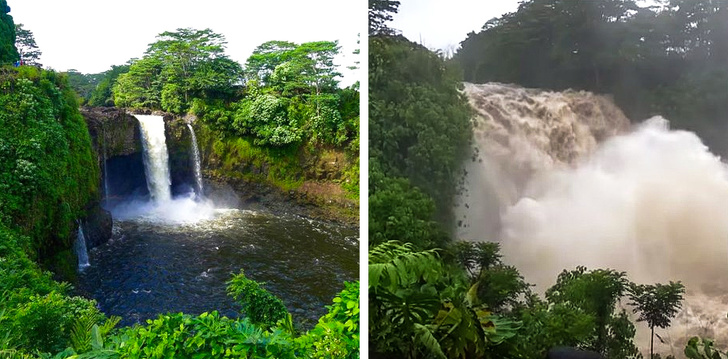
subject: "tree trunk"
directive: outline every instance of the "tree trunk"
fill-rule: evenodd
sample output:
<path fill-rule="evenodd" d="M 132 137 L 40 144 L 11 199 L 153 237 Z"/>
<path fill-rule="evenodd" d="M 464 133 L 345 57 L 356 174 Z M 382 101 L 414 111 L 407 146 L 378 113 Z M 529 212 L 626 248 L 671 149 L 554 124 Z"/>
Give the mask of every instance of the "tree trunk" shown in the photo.
<path fill-rule="evenodd" d="M 651 335 L 650 352 L 650 359 L 654 358 L 653 357 L 653 351 L 654 333 L 654 326 L 652 326 L 651 329 Z"/>

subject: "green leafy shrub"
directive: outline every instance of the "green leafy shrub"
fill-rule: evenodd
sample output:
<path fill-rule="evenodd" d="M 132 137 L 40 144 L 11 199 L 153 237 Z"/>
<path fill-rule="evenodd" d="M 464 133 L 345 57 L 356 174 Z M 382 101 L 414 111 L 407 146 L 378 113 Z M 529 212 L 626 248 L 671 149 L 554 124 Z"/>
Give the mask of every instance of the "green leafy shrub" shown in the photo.
<path fill-rule="evenodd" d="M 257 145 L 267 145 L 280 146 L 300 142 L 302 138 L 302 132 L 300 126 L 293 118 L 288 116 L 288 99 L 270 94 L 264 94 L 251 98 L 247 98 L 240 102 L 236 111 L 233 126 L 242 134 L 252 134 L 255 138 L 254 143 Z"/>
<path fill-rule="evenodd" d="M 297 340 L 298 344 L 308 352 L 307 358 L 326 359 L 330 358 L 355 359 L 359 358 L 359 281 L 345 284 L 345 288 L 333 300 L 334 305 L 328 306 L 328 313 L 320 318 L 315 328 Z"/>
<path fill-rule="evenodd" d="M 252 323 L 266 327 L 273 327 L 278 321 L 287 319 L 288 312 L 282 301 L 261 286 L 265 283 L 260 283 L 246 278 L 243 269 L 236 275 L 228 282 L 227 292 L 242 305 L 242 312 L 250 319 Z"/>
<path fill-rule="evenodd" d="M 92 302 L 79 297 L 67 297 L 55 292 L 42 296 L 30 296 L 27 301 L 11 311 L 14 332 L 23 334 L 17 336 L 17 345 L 28 350 L 38 350 L 42 352 L 56 352 L 65 348 L 70 343 L 70 330 L 77 317 L 99 314 Z"/>
<path fill-rule="evenodd" d="M 721 351 L 715 348 L 713 340 L 705 338 L 702 339 L 698 337 L 692 337 L 688 342 L 684 350 L 685 356 L 689 359 L 721 359 L 728 358 L 728 354 Z"/>

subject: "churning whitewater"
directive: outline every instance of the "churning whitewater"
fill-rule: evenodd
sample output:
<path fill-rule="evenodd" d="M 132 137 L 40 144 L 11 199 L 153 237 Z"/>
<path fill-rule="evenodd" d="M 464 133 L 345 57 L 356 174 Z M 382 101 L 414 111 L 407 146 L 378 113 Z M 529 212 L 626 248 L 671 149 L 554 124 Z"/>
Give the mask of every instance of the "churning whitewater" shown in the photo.
<path fill-rule="evenodd" d="M 460 238 L 471 240 L 496 240 L 500 242 L 507 262 L 516 266 L 527 280 L 543 290 L 554 284 L 557 275 L 563 270 L 585 265 L 589 268 L 611 268 L 626 272 L 638 284 L 681 280 L 688 287 L 684 310 L 678 315 L 669 331 L 659 333 L 672 348 L 683 348 L 689 335 L 705 335 L 723 343 L 727 340 L 728 258 L 728 167 L 691 132 L 670 129 L 667 120 L 657 116 L 631 128 L 623 115 L 607 98 L 584 92 L 552 92 L 524 89 L 502 84 L 468 85 L 465 91 L 477 113 L 474 129 L 474 155 L 466 163 L 465 190 L 457 210 L 460 226 L 457 231 Z M 669 353 L 669 345 L 661 349 Z"/>

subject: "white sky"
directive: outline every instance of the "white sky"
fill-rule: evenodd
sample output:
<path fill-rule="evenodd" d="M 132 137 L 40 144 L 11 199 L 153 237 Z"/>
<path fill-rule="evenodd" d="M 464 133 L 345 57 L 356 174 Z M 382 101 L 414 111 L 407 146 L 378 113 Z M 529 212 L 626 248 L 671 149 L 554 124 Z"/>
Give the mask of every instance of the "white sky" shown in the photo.
<path fill-rule="evenodd" d="M 520 0 L 401 0 L 399 11 L 395 16 L 389 27 L 400 30 L 411 41 L 420 43 L 420 38 L 425 47 L 446 50 L 451 47 L 458 48 L 469 32 L 473 31 L 478 32 L 486 22 L 492 18 L 500 16 L 508 12 L 517 11 Z"/>
<path fill-rule="evenodd" d="M 218 0 L 129 0 L 111 1 L 89 0 L 7 0 L 15 23 L 22 23 L 26 29 L 31 30 L 42 53 L 40 63 L 59 71 L 75 69 L 83 73 L 98 73 L 108 70 L 111 65 L 120 65 L 135 57 L 140 58 L 159 33 L 187 27 L 201 29 L 208 28 L 225 36 L 228 43 L 226 53 L 242 65 L 257 46 L 269 40 L 281 40 L 299 43 L 313 41 L 328 41 L 339 40 L 342 54 L 338 62 L 343 65 L 340 70 L 345 76 L 341 84 L 345 86 L 356 81 L 363 72 L 357 74 L 344 68 L 354 61 L 353 51 L 357 48 L 357 33 L 365 38 L 367 31 L 367 6 L 364 1 L 320 0 L 301 1 L 291 0 L 244 1 Z"/>

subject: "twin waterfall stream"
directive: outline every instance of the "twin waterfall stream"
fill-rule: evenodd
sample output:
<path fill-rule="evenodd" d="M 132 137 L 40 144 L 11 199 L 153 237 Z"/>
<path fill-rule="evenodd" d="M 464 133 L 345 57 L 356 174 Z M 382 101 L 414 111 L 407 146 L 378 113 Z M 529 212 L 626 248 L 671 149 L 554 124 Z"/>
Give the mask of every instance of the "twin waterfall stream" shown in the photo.
<path fill-rule="evenodd" d="M 681 356 L 687 340 L 696 335 L 715 339 L 716 343 L 728 343 L 728 210 L 728 166 L 709 150 L 694 133 L 670 129 L 667 120 L 657 117 L 633 125 L 608 97 L 577 91 L 554 92 L 526 89 L 511 85 L 491 83 L 482 85 L 466 84 L 464 91 L 475 111 L 472 155 L 465 164 L 464 190 L 457 202 L 455 235 L 462 240 L 500 242 L 506 263 L 516 266 L 527 282 L 536 284 L 536 291 L 542 292 L 554 284 L 559 273 L 584 264 L 588 269 L 609 268 L 627 272 L 630 281 L 648 284 L 682 280 L 687 290 L 683 307 L 667 330 L 655 329 L 665 343 L 655 340 L 656 352 Z M 638 332 L 636 340 L 640 348 L 649 350 L 649 330 L 644 322 L 634 321 Z M 631 312 L 624 299 L 620 305 Z"/>
<path fill-rule="evenodd" d="M 161 116 L 134 115 L 139 121 L 143 152 L 143 167 L 148 193 L 139 189 L 120 201 L 114 185 L 123 178 L 105 179 L 105 192 L 115 194 L 114 201 L 106 201 L 105 205 L 113 217 L 113 234 L 109 242 L 89 251 L 87 259 L 81 259 L 86 247 L 80 222 L 76 250 L 79 255 L 79 280 L 77 293 L 97 300 L 102 311 L 108 315 L 122 316 L 122 326 L 138 323 L 168 312 L 182 312 L 193 315 L 216 310 L 229 317 L 239 316 L 241 306 L 226 294 L 226 282 L 242 269 L 248 278 L 266 282 L 266 289 L 281 298 L 295 319 L 310 328 L 327 311 L 325 307 L 343 287 L 343 282 L 359 280 L 358 250 L 359 242 L 357 229 L 286 214 L 275 214 L 262 210 L 251 210 L 241 205 L 230 205 L 238 201 L 234 190 L 219 184 L 203 186 L 199 150 L 193 127 L 187 124 L 192 142 L 190 153 L 194 183 L 186 184 L 195 189 L 189 193 L 172 192 L 170 161 L 165 134 L 165 122 Z M 129 171 L 105 171 L 112 176 L 133 176 Z M 216 204 L 211 198 L 225 202 L 224 206 Z"/>

